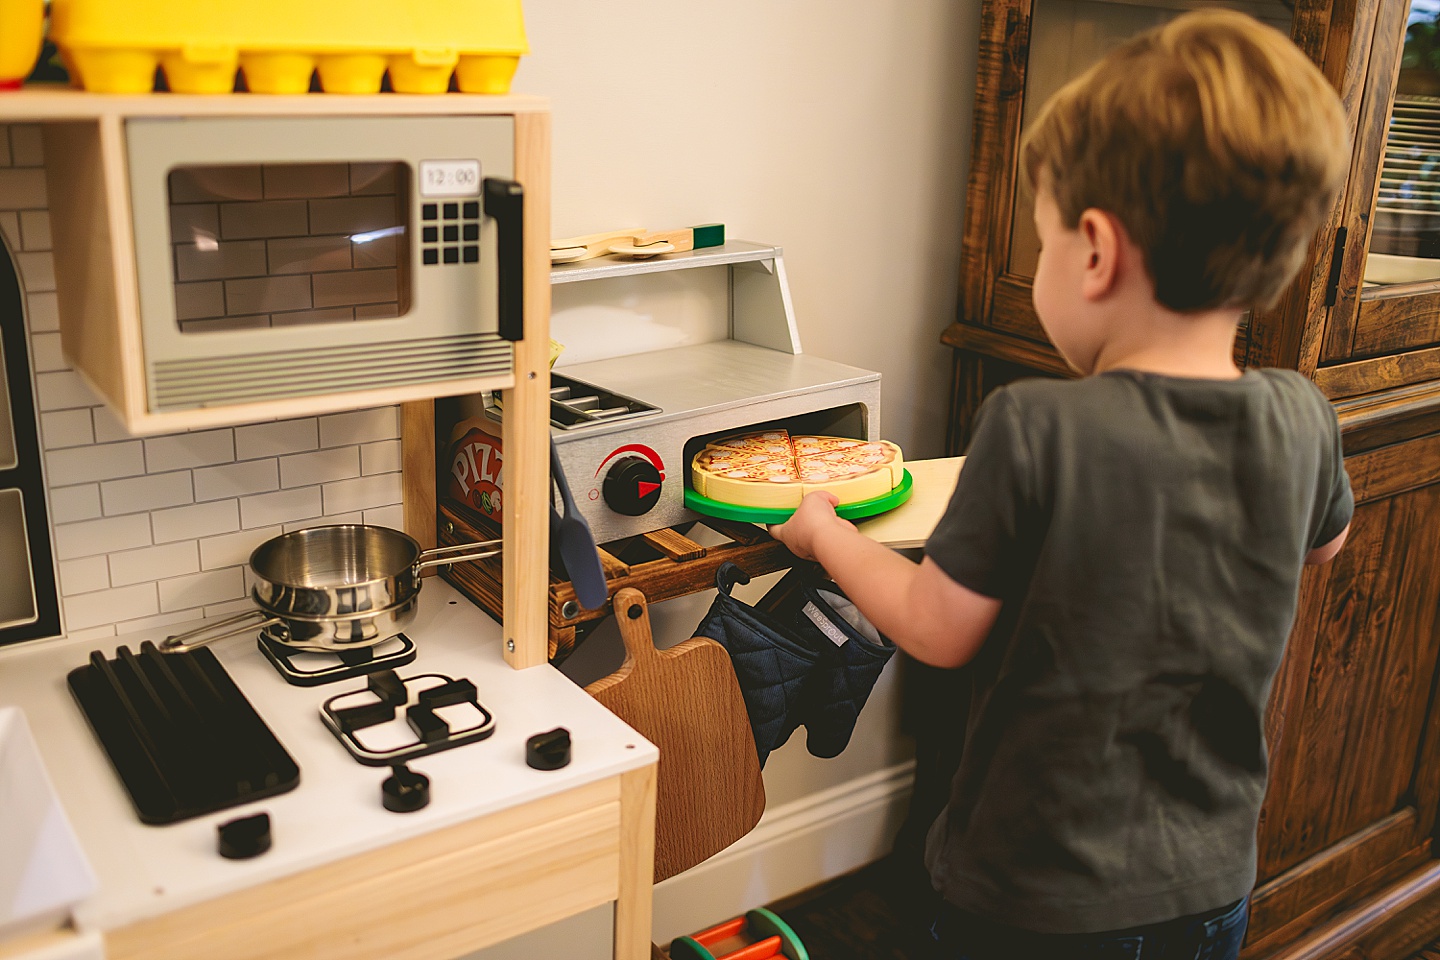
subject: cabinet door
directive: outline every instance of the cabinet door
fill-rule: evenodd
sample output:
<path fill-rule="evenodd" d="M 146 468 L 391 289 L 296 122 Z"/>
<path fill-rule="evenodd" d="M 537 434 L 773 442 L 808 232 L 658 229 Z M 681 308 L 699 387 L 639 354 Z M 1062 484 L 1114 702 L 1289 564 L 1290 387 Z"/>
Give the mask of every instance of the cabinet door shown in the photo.
<path fill-rule="evenodd" d="M 1333 396 L 1345 396 L 1440 377 L 1440 3 L 1435 0 L 1391 0 L 1380 7 L 1376 22 L 1350 187 L 1344 206 L 1343 224 L 1348 236 L 1337 250 L 1343 259 L 1320 354 L 1316 381 Z"/>
<path fill-rule="evenodd" d="M 1302 586 L 1299 617 L 1272 694 L 1266 729 L 1271 755 L 1271 780 L 1260 823 L 1258 876 L 1249 937 L 1251 956 L 1264 956 L 1350 906 L 1372 900 L 1377 890 L 1429 861 L 1440 791 L 1435 693 L 1440 646 L 1440 542 L 1435 533 L 1440 510 L 1440 434 L 1359 454 L 1346 460 L 1358 500 L 1348 542 L 1331 564 L 1308 570 Z"/>
<path fill-rule="evenodd" d="M 963 253 L 960 325 L 1043 343 L 1046 339 L 1031 304 L 1031 289 L 1039 246 L 1033 223 L 1033 198 L 1018 171 L 1018 153 L 1022 135 L 1050 95 L 1124 40 L 1197 7 L 1226 7 L 1246 12 L 1290 35 L 1305 53 L 1322 65 L 1337 90 L 1357 85 L 1347 79 L 1364 74 L 1378 0 L 988 0 L 983 4 L 972 149 Z M 1255 318 L 1269 337 L 1289 337 L 1289 353 L 1298 351 L 1298 334 L 1277 320 Z M 981 349 L 993 338 L 956 331 L 945 336 L 953 345 Z M 1275 365 L 1283 348 L 1272 344 L 1254 358 Z M 1304 318 L 1307 296 L 1302 289 L 1289 314 Z"/>

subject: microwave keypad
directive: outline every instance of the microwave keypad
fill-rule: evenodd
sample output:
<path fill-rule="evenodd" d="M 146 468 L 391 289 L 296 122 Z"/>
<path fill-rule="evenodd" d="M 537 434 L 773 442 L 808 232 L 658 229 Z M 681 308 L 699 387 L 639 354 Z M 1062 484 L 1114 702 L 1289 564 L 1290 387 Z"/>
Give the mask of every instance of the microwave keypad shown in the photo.
<path fill-rule="evenodd" d="M 427 203 L 422 205 L 421 251 L 423 265 L 474 263 L 479 262 L 480 204 L 477 200 L 463 202 Z"/>

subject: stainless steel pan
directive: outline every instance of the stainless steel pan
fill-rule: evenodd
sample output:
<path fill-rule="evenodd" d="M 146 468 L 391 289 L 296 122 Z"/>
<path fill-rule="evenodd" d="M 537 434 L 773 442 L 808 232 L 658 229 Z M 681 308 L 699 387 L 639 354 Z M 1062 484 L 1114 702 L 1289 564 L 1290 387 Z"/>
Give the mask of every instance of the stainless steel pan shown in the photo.
<path fill-rule="evenodd" d="M 331 652 L 373 645 L 392 637 L 414 618 L 421 581 L 420 572 L 428 567 L 494 556 L 500 553 L 502 540 L 491 540 L 423 550 L 417 541 L 401 531 L 376 525 L 344 524 L 305 528 L 268 540 L 252 553 L 249 563 L 253 578 L 252 598 L 259 609 L 229 617 L 188 632 L 166 638 L 158 647 L 165 652 L 183 652 L 218 640 L 268 627 L 274 639 L 294 649 Z"/>

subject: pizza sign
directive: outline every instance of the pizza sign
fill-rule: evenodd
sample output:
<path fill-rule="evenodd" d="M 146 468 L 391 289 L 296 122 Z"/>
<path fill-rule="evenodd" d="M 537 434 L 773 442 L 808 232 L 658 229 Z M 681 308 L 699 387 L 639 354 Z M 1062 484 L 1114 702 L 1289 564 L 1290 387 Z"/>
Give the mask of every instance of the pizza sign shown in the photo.
<path fill-rule="evenodd" d="M 501 521 L 503 483 L 502 479 L 503 459 L 498 438 L 477 428 L 469 431 L 453 448 L 449 494 L 451 498 L 481 512 L 496 523 Z"/>

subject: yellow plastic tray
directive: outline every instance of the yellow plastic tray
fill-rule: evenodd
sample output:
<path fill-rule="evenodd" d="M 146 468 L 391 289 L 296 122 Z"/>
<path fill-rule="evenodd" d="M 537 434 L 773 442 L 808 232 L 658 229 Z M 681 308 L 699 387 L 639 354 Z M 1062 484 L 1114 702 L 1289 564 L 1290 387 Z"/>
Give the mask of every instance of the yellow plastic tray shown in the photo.
<path fill-rule="evenodd" d="M 520 57 L 528 52 L 520 0 L 300 0 L 133 0 L 51 0 L 51 35 L 72 75 L 85 90 L 109 93 L 140 93 L 153 91 L 156 66 L 163 68 L 168 88 L 177 93 L 227 93 L 233 90 L 237 68 L 243 71 L 248 90 L 258 93 L 305 93 L 316 70 L 324 92 L 377 93 L 387 69 L 393 90 L 400 93 L 444 93 L 453 75 L 462 93 L 506 94 Z"/>

